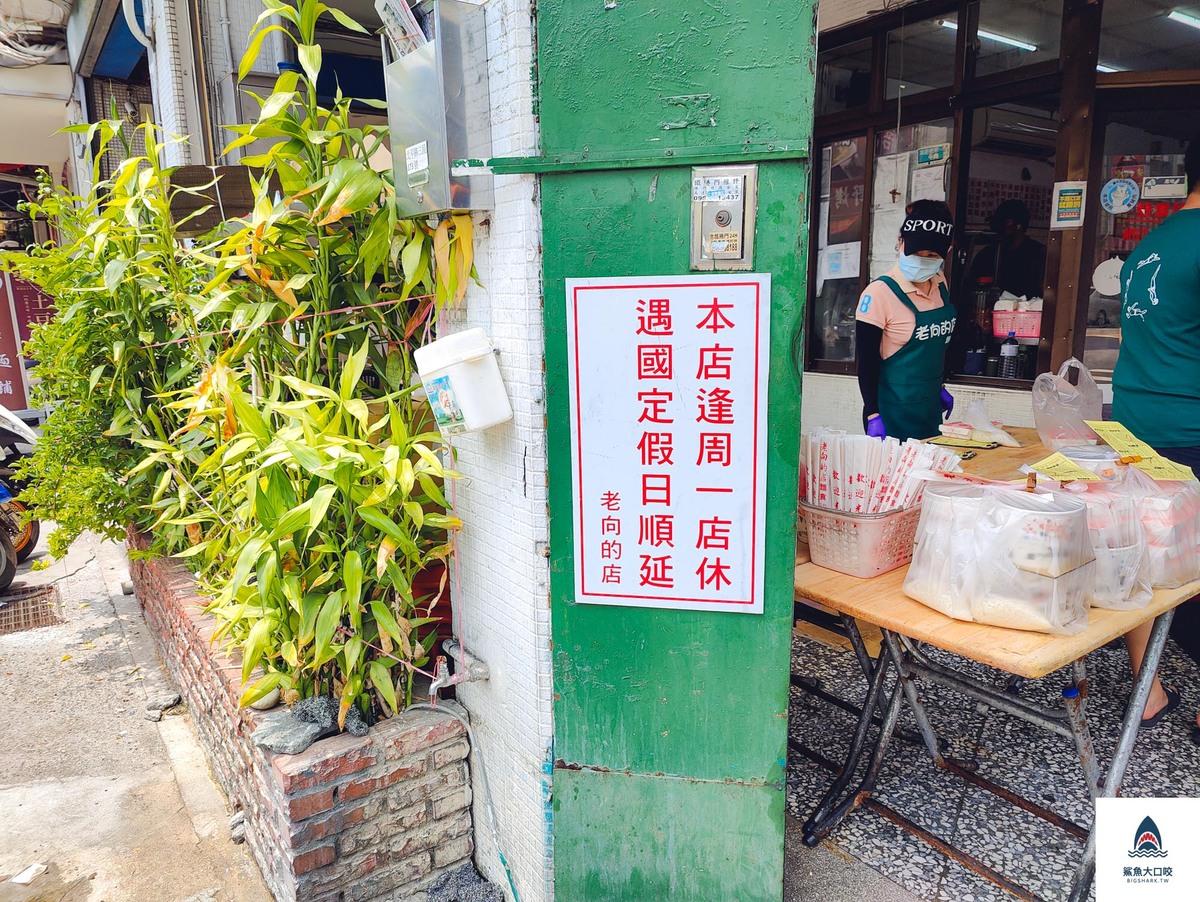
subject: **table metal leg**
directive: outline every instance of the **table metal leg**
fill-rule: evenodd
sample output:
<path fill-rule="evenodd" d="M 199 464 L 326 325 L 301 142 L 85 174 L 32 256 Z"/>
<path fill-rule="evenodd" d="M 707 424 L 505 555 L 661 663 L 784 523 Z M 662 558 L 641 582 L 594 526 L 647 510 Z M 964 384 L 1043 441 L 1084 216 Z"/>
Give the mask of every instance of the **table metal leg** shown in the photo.
<path fill-rule="evenodd" d="M 888 659 L 882 654 L 873 669 L 867 695 L 861 710 L 858 723 L 841 773 L 823 797 L 804 826 L 806 834 L 812 826 L 823 820 L 852 781 L 857 770 L 865 745 L 872 719 L 872 715 L 887 675 Z M 886 724 L 886 718 L 880 727 L 881 732 Z"/>
<path fill-rule="evenodd" d="M 907 653 L 902 647 L 896 634 L 890 631 L 884 630 L 883 635 L 886 648 L 897 670 L 899 682 L 909 706 L 913 714 L 930 755 L 940 767 L 943 763 L 943 758 L 939 743 L 939 738 L 933 730 L 916 688 L 915 679 L 916 675 L 910 664 Z"/>
<path fill-rule="evenodd" d="M 849 760 L 841 776 L 822 801 L 821 808 L 836 799 L 833 791 L 839 783 L 843 785 L 841 800 L 824 816 L 811 818 L 804 826 L 803 842 L 810 847 L 817 844 L 842 822 L 846 815 L 871 794 L 880 773 L 892 735 L 895 731 L 903 695 L 898 684 L 893 689 L 886 711 L 883 724 L 879 730 L 865 771 L 861 780 L 853 791 L 845 793 L 844 788 L 850 782 L 845 779 L 852 772 Z M 885 657 L 881 654 L 879 668 L 883 669 Z M 869 712 L 870 706 L 864 706 L 864 711 Z M 869 720 L 869 715 L 865 714 L 863 720 Z"/>
<path fill-rule="evenodd" d="M 1075 743 L 1089 793 L 1094 800 L 1100 792 L 1101 777 L 1099 764 L 1087 719 L 1086 706 L 1086 692 L 1087 682 L 1083 659 L 1081 659 L 1073 663 L 1073 683 L 1063 689 L 1062 694 L 1064 706 L 1067 712 L 1073 738 Z"/>
<path fill-rule="evenodd" d="M 841 618 L 846 634 L 850 641 L 855 655 L 864 674 L 869 680 L 873 667 L 873 661 L 868 652 L 854 617 L 842 613 Z"/>
<path fill-rule="evenodd" d="M 1174 609 L 1162 613 L 1155 619 L 1141 668 L 1135 680 L 1115 752 L 1106 777 L 1099 793 L 1099 797 L 1113 797 L 1119 790 L 1133 750 L 1141 723 L 1142 716 L 1168 635 Z M 1096 853 L 1093 827 L 1069 897 L 1070 902 L 1082 902 L 1087 898 L 1094 874 Z"/>

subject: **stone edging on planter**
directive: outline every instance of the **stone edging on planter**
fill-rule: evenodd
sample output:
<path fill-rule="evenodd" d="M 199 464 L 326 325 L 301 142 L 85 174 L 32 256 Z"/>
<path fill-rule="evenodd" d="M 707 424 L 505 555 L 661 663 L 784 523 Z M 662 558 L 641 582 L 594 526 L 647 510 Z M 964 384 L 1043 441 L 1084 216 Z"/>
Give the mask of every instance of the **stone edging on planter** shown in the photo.
<path fill-rule="evenodd" d="M 424 710 L 402 713 L 375 726 L 362 738 L 345 734 L 319 741 L 299 755 L 279 755 L 253 746 L 248 737 L 264 714 L 239 707 L 241 662 L 211 642 L 216 620 L 202 611 L 207 599 L 198 594 L 194 578 L 182 563 L 171 559 L 131 560 L 133 584 L 167 669 L 189 707 L 213 772 L 235 809 L 244 812 L 246 842 L 273 896 L 280 902 L 353 902 L 424 899 L 424 888 L 438 874 L 469 862 L 473 850 L 470 813 L 471 792 L 467 768 L 469 749 L 465 728 L 454 716 Z M 129 548 L 144 551 L 146 538 L 130 531 Z"/>

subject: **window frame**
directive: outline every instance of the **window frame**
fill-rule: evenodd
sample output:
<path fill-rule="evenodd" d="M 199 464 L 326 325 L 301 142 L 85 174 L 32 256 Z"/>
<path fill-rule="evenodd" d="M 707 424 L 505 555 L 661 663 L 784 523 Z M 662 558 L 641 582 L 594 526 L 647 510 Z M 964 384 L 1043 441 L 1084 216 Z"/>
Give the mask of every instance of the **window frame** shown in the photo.
<path fill-rule="evenodd" d="M 979 79 L 973 79 L 980 0 L 932 0 L 908 5 L 871 18 L 834 29 L 818 38 L 828 49 L 871 38 L 874 76 L 868 105 L 819 117 L 814 122 L 813 146 L 817 149 L 830 142 L 866 135 L 867 197 L 872 196 L 877 132 L 947 118 L 954 118 L 954 136 L 951 153 L 952 179 L 946 202 L 957 212 L 967 189 L 968 168 L 959 162 L 968 159 L 971 145 L 970 124 L 975 109 L 1006 101 L 1015 102 L 1052 93 L 1061 94 L 1063 79 L 1059 62 L 1043 62 Z M 953 85 L 902 98 L 886 100 L 888 34 L 902 25 L 941 17 L 956 12 L 959 23 Z M 816 264 L 819 238 L 818 229 L 810 229 L 810 235 L 805 354 L 805 372 L 854 375 L 857 363 L 821 358 L 816 355 Z M 870 239 L 863 240 L 860 258 L 860 291 L 868 283 Z M 820 191 L 813 191 L 810 198 L 810 222 L 820 223 Z M 813 153 L 813 185 L 822 178 L 822 154 Z M 994 381 L 957 375 L 954 380 L 995 387 Z M 1048 362 L 1048 341 L 1039 344 L 1039 372 Z M 1042 321 L 1048 324 L 1054 321 L 1053 305 L 1047 297 Z M 869 237 L 872 224 L 869 204 L 863 211 L 864 232 Z M 1029 387 L 1030 381 L 1017 380 L 1012 387 Z"/>

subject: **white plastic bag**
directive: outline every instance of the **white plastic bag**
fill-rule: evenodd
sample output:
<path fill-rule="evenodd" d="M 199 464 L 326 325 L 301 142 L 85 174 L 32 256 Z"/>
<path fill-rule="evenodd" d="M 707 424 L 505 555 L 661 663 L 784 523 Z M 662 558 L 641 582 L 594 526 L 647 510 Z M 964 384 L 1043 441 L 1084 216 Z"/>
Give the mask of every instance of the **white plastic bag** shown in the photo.
<path fill-rule="evenodd" d="M 1020 443 L 997 422 L 992 420 L 983 401 L 979 399 L 974 399 L 968 403 L 962 415 L 962 422 L 972 427 L 970 439 L 988 442 L 994 441 L 1002 445 L 1013 447 L 1020 447 Z"/>
<path fill-rule="evenodd" d="M 1168 481 L 1158 482 L 1131 466 L 1122 488 L 1134 499 L 1147 542 L 1149 562 L 1149 577 L 1154 588 L 1176 588 L 1200 578 L 1200 481 Z"/>
<path fill-rule="evenodd" d="M 1081 501 L 1054 495 L 994 489 L 988 491 L 974 531 L 977 582 L 969 594 L 974 621 L 1010 628 L 1058 634 L 1078 633 L 1087 627 L 1087 597 L 1094 580 L 1094 561 L 1087 524 L 1087 508 Z"/>
<path fill-rule="evenodd" d="M 1098 438 L 1084 420 L 1101 420 L 1103 397 L 1100 389 L 1083 363 L 1074 357 L 1062 364 L 1057 374 L 1043 373 L 1036 378 L 1032 391 L 1032 396 L 1035 424 L 1042 444 L 1052 451 L 1071 445 L 1095 444 Z M 1078 370 L 1078 384 L 1073 386 L 1067 377 L 1072 369 Z"/>
<path fill-rule="evenodd" d="M 1087 626 L 1088 597 L 1094 587 L 1095 564 L 1088 527 L 1086 505 L 1074 498 L 1046 493 L 1027 493 L 997 486 L 960 486 L 932 483 L 926 488 L 912 561 L 902 589 L 906 594 L 947 616 L 1010 628 L 1060 634 L 1077 633 Z"/>
<path fill-rule="evenodd" d="M 915 539 L 913 557 L 902 588 L 909 596 L 946 615 L 961 620 L 972 620 L 969 592 L 976 550 L 973 531 L 985 493 L 982 487 L 932 483 L 925 488 L 921 514 Z"/>
<path fill-rule="evenodd" d="M 1087 490 L 1076 496 L 1087 505 L 1089 531 L 1096 560 L 1095 579 L 1089 594 L 1089 601 L 1092 606 L 1112 610 L 1135 610 L 1144 607 L 1152 598 L 1150 561 L 1144 529 L 1138 515 L 1136 501 L 1130 493 L 1104 485 L 1087 483 Z"/>

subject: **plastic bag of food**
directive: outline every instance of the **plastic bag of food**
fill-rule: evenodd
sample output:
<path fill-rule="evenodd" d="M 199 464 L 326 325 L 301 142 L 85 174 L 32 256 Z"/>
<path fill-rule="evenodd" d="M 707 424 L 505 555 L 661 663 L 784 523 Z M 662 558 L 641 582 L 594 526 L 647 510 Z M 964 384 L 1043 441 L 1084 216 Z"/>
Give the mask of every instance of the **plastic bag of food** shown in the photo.
<path fill-rule="evenodd" d="M 920 519 L 915 537 L 913 557 L 902 588 L 907 595 L 948 616 L 963 620 L 972 620 L 969 592 L 976 552 L 973 531 L 986 491 L 982 487 L 931 483 L 925 488 Z"/>
<path fill-rule="evenodd" d="M 1074 357 L 1062 364 L 1057 374 L 1043 373 L 1036 378 L 1032 391 L 1033 410 L 1036 428 L 1042 444 L 1052 451 L 1071 445 L 1095 444 L 1099 438 L 1084 420 L 1100 420 L 1102 413 L 1103 397 L 1100 389 L 1083 363 Z M 1077 384 L 1072 384 L 1067 377 L 1073 368 L 1078 371 Z"/>
<path fill-rule="evenodd" d="M 1135 468 L 1130 466 L 1126 479 L 1122 487 L 1134 501 L 1147 543 L 1150 582 L 1154 588 L 1176 588 L 1200 578 L 1200 481 L 1156 481 Z"/>
<path fill-rule="evenodd" d="M 1011 447 L 1020 447 L 1020 443 L 1004 429 L 1002 424 L 992 420 L 983 401 L 978 398 L 968 403 L 962 413 L 960 422 L 943 424 L 939 429 L 942 434 L 986 442 L 994 442 Z"/>
<path fill-rule="evenodd" d="M 1133 610 L 1143 608 L 1152 598 L 1150 562 L 1145 532 L 1138 515 L 1136 501 L 1129 493 L 1098 484 L 1088 484 L 1086 491 L 1076 496 L 1087 505 L 1089 530 L 1095 558 L 1095 577 L 1088 599 L 1092 606 L 1112 610 Z"/>
<path fill-rule="evenodd" d="M 994 489 L 987 491 L 974 531 L 976 559 L 974 585 L 968 589 L 973 620 L 997 626 L 1058 634 L 1076 633 L 1087 627 L 1088 596 L 1093 586 L 1095 565 L 1087 523 L 1087 508 L 1082 502 L 1060 495 Z"/>

